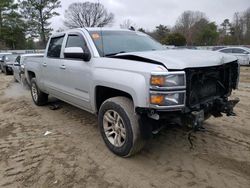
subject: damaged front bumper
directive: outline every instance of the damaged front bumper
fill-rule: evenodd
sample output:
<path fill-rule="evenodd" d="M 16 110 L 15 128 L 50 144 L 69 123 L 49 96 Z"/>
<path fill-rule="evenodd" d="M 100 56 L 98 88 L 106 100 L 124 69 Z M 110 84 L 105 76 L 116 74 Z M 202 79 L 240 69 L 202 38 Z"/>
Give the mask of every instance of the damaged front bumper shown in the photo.
<path fill-rule="evenodd" d="M 222 117 L 224 113 L 225 114 L 228 116 L 236 116 L 236 113 L 234 112 L 234 108 L 236 105 L 241 100 L 238 98 L 236 98 L 232 100 L 219 99 L 215 100 L 212 109 L 208 110 L 209 109 L 203 109 L 199 111 L 193 111 L 190 113 L 184 116 L 183 123 L 192 128 L 197 129 L 201 128 L 203 123 L 209 116 L 209 115 L 213 115 L 215 117 Z"/>
<path fill-rule="evenodd" d="M 185 108 L 184 107 L 182 111 L 170 111 L 158 110 L 146 108 L 136 108 L 136 112 L 141 115 L 145 117 L 146 116 L 151 119 L 156 120 L 164 120 L 168 122 L 180 124 L 184 125 L 191 128 L 198 129 L 202 127 L 203 122 L 209 118 L 212 114 L 215 117 L 221 117 L 224 113 L 228 116 L 235 116 L 234 109 L 235 105 L 240 102 L 239 98 L 236 98 L 232 100 L 218 98 L 211 101 L 207 101 L 207 102 L 200 105 L 200 108 L 190 110 L 189 108 Z"/>

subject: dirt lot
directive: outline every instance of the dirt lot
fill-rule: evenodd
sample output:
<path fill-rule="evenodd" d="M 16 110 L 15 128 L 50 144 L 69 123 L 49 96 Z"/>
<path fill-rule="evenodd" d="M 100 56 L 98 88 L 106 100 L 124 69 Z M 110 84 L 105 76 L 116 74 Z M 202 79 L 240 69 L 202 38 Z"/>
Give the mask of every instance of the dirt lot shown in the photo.
<path fill-rule="evenodd" d="M 0 187 L 122 187 L 204 187 L 208 188 L 217 187 L 250 187 L 250 181 L 250 68 L 244 67 L 242 71 L 240 89 L 233 94 L 242 99 L 236 109 L 237 117 L 226 117 L 219 119 L 212 118 L 204 124 L 208 132 L 198 132 L 192 134 L 193 148 L 191 148 L 186 129 L 179 127 L 170 127 L 148 142 L 144 150 L 137 155 L 129 159 L 122 159 L 109 152 L 101 138 L 98 130 L 96 117 L 92 115 L 67 104 L 61 102 L 61 109 L 52 111 L 49 106 L 37 107 L 33 104 L 29 92 L 13 81 L 13 77 L 0 74 Z M 52 134 L 43 135 L 49 130 Z"/>

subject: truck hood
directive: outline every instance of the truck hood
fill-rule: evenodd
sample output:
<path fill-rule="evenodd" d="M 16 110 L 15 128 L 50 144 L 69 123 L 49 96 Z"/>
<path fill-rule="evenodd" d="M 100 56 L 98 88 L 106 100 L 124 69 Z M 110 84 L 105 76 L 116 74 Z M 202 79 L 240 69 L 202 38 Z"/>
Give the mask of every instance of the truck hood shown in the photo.
<path fill-rule="evenodd" d="M 163 51 L 157 51 L 139 52 L 135 52 L 118 54 L 113 58 L 119 58 L 123 59 L 139 61 L 152 63 L 159 64 L 163 64 L 166 68 L 172 70 L 170 69 L 181 70 L 187 68 L 203 67 L 216 66 L 224 64 L 235 61 L 238 59 L 236 57 L 218 52 L 202 50 L 165 50 Z"/>

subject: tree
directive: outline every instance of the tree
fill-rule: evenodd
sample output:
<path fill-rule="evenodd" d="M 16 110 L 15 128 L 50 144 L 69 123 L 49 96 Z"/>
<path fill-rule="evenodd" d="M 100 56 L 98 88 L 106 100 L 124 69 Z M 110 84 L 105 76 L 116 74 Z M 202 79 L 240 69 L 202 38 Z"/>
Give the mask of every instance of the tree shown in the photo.
<path fill-rule="evenodd" d="M 229 20 L 230 19 L 225 19 L 221 25 L 222 26 L 221 33 L 224 37 L 225 36 L 230 35 L 231 28 L 231 24 Z"/>
<path fill-rule="evenodd" d="M 243 14 L 244 25 L 245 29 L 245 34 L 244 38 L 245 40 L 245 44 L 250 44 L 250 8 L 248 8 Z"/>
<path fill-rule="evenodd" d="M 162 43 L 163 41 L 167 36 L 170 32 L 170 28 L 169 30 L 168 26 L 163 25 L 159 24 L 161 25 L 156 26 L 155 30 L 151 33 L 150 34 L 154 39 Z"/>
<path fill-rule="evenodd" d="M 136 24 L 135 23 L 134 24 L 132 20 L 128 19 L 124 20 L 120 25 L 120 28 L 125 29 L 127 29 L 136 28 Z"/>
<path fill-rule="evenodd" d="M 174 28 L 174 31 L 182 34 L 183 35 L 184 35 L 187 40 L 188 45 L 193 45 L 194 32 L 193 31 L 194 27 L 193 26 L 202 19 L 207 20 L 205 13 L 197 11 L 184 11 L 178 19 L 177 18 L 176 24 Z"/>
<path fill-rule="evenodd" d="M 14 1 L 15 0 L 1 0 L 0 5 L 0 39 L 4 45 L 6 49 L 24 49 L 25 47 L 25 24 L 23 20 L 22 21 L 22 16 L 17 12 L 18 6 Z"/>
<path fill-rule="evenodd" d="M 143 33 L 147 33 L 145 29 L 143 28 L 139 28 L 138 31 Z"/>
<path fill-rule="evenodd" d="M 44 48 L 46 45 L 47 40 L 52 30 L 53 30 L 50 26 L 51 23 L 49 21 L 52 17 L 60 15 L 59 14 L 59 13 L 55 11 L 55 9 L 61 7 L 60 0 L 19 0 L 19 1 L 21 8 L 21 13 L 24 17 L 26 19 L 27 27 L 27 34 L 31 37 L 33 38 L 40 37 L 41 40 Z"/>
<path fill-rule="evenodd" d="M 185 36 L 179 33 L 172 33 L 170 34 L 166 37 L 163 39 L 163 44 L 168 45 L 181 46 L 185 46 L 187 42 Z"/>
<path fill-rule="evenodd" d="M 0 35 L 1 37 L 1 33 L 4 21 L 5 21 L 6 17 L 8 14 L 10 9 L 12 9 L 14 5 L 14 0 L 1 0 L 0 3 Z"/>
<path fill-rule="evenodd" d="M 25 44 L 26 40 L 25 35 L 25 26 L 26 26 L 24 22 L 20 17 L 21 17 L 19 13 L 18 14 L 15 10 L 11 10 L 6 18 L 6 19 L 2 28 L 2 32 L 3 38 L 8 47 L 12 49 L 25 49 Z"/>
<path fill-rule="evenodd" d="M 215 45 L 217 42 L 218 36 L 219 38 L 219 33 L 217 31 L 217 27 L 215 23 L 213 22 L 209 23 L 208 23 L 205 25 L 204 26 L 197 35 L 197 39 L 196 44 L 199 45 Z"/>
<path fill-rule="evenodd" d="M 242 17 L 239 12 L 236 12 L 234 15 L 234 16 L 231 29 L 231 33 L 233 38 L 234 38 L 235 44 L 239 45 L 242 44 L 244 36 L 244 22 Z"/>
<path fill-rule="evenodd" d="M 109 13 L 103 5 L 99 3 L 95 3 L 87 2 L 82 3 L 78 2 L 80 3 L 74 3 L 70 4 L 68 8 L 65 12 L 64 18 L 65 17 L 64 25 L 69 28 L 96 27 L 103 27 L 112 23 L 114 19 L 114 17 L 113 13 Z"/>

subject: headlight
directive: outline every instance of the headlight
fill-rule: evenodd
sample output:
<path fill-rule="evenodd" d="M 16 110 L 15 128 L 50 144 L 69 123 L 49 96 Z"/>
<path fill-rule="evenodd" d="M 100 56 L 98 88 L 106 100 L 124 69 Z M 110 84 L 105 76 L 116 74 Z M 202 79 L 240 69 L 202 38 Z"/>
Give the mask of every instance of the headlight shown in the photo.
<path fill-rule="evenodd" d="M 173 89 L 184 88 L 186 87 L 185 72 L 181 72 L 183 71 L 179 72 L 174 72 L 160 73 L 152 73 L 151 76 L 150 83 L 151 87 L 156 88 L 166 88 Z"/>
<path fill-rule="evenodd" d="M 165 92 L 163 93 L 151 92 L 150 97 L 150 102 L 152 105 L 163 106 L 184 106 L 185 104 L 185 91 L 175 91 L 173 92 Z"/>

